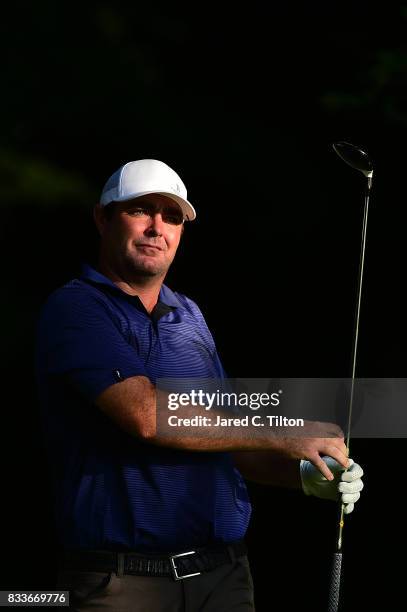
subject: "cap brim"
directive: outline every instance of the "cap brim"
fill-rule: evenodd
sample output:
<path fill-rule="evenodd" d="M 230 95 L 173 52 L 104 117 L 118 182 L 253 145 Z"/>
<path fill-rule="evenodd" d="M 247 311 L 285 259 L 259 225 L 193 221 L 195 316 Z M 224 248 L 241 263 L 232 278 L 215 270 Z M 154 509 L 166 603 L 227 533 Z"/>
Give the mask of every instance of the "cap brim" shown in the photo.
<path fill-rule="evenodd" d="M 132 200 L 146 195 L 155 194 L 159 194 L 165 196 L 174 201 L 179 205 L 183 213 L 184 219 L 190 221 L 194 220 L 196 217 L 196 213 L 194 208 L 190 202 L 179 196 L 170 192 L 160 191 L 147 191 L 135 194 L 123 196 L 114 200 L 114 202 L 123 202 Z"/>

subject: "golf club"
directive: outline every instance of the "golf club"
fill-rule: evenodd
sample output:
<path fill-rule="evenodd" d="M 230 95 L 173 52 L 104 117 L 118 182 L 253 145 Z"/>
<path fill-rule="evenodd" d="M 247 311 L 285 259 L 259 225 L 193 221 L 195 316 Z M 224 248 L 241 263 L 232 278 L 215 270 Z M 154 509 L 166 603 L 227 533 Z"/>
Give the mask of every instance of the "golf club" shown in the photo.
<path fill-rule="evenodd" d="M 360 259 L 358 283 L 357 302 L 355 317 L 355 328 L 353 340 L 352 362 L 351 385 L 346 438 L 346 444 L 349 456 L 350 431 L 352 414 L 356 368 L 360 312 L 366 242 L 366 236 L 368 213 L 370 191 L 372 186 L 373 166 L 371 161 L 367 153 L 359 148 L 347 142 L 342 141 L 332 144 L 335 151 L 341 158 L 344 161 L 353 168 L 363 173 L 367 180 L 365 195 L 363 224 L 360 254 Z M 328 612 L 337 612 L 339 603 L 342 560 L 342 534 L 344 523 L 344 504 L 341 504 L 336 551 L 334 555 L 329 596 L 329 603 Z"/>

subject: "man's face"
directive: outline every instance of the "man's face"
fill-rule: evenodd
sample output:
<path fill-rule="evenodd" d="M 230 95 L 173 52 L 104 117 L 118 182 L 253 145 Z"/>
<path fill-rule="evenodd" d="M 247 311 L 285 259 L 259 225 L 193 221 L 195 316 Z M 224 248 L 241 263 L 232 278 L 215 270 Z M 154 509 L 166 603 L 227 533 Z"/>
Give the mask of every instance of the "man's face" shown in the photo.
<path fill-rule="evenodd" d="M 180 240 L 183 229 L 183 217 L 181 209 L 176 202 L 164 196 L 157 194 L 151 194 L 126 202 L 114 204 L 115 209 L 110 219 L 106 218 L 99 206 L 95 212 L 95 217 L 102 240 L 102 253 L 108 257 L 109 265 L 113 265 L 119 274 L 150 277 L 165 275 L 175 256 Z"/>

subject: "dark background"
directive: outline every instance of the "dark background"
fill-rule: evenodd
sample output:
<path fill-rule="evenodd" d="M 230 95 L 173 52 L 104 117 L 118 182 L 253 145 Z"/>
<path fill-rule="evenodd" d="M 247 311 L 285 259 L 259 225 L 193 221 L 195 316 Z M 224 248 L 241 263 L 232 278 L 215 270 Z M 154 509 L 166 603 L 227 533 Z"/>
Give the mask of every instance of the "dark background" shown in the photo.
<path fill-rule="evenodd" d="M 49 292 L 79 273 L 82 260 L 92 261 L 98 244 L 90 212 L 108 175 L 128 160 L 152 157 L 165 161 L 181 174 L 198 214 L 196 222 L 187 225 L 179 255 L 166 283 L 196 300 L 205 314 L 230 377 L 345 376 L 349 375 L 363 206 L 364 177 L 342 163 L 332 150 L 332 141 L 346 140 L 366 148 L 376 164 L 368 233 L 358 364 L 359 376 L 405 377 L 405 143 L 407 132 L 407 2 L 379 3 L 341 1 L 302 3 L 218 3 L 162 4 L 106 2 L 61 2 L 38 1 L 30 6 L 8 5 L 1 19 L 2 71 L 0 162 L 2 273 L 3 418 L 1 588 L 50 589 L 55 578 L 55 546 L 47 467 L 41 441 L 33 366 L 34 328 L 39 309 Z M 298 493 L 251 485 L 254 513 L 248 537 L 258 611 L 307 609 L 324 610 L 336 529 L 336 506 Z M 404 516 L 405 493 L 404 440 L 352 440 L 351 454 L 365 469 L 365 492 L 345 526 L 343 610 L 401 609 L 404 599 L 402 570 L 395 558 L 405 551 Z"/>

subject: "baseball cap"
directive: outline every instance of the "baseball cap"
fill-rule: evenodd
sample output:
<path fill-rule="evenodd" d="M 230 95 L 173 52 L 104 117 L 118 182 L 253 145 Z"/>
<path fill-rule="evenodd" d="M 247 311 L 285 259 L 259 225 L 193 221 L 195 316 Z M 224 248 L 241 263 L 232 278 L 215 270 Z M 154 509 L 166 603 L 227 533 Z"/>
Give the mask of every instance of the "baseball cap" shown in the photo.
<path fill-rule="evenodd" d="M 128 162 L 119 168 L 108 180 L 103 188 L 99 205 L 104 206 L 112 202 L 122 202 L 134 199 L 141 196 L 155 193 L 167 196 L 180 205 L 185 220 L 192 220 L 196 218 L 196 211 L 187 199 L 187 191 L 185 186 L 178 174 L 162 161 L 151 159 L 144 159 Z"/>

